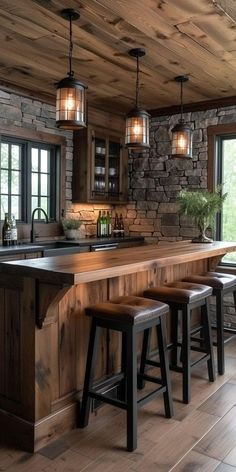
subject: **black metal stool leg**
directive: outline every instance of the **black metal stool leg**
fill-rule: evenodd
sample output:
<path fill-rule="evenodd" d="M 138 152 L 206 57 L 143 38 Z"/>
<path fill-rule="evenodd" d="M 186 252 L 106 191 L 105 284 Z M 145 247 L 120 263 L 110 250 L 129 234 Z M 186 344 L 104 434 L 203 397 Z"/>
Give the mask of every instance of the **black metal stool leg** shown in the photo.
<path fill-rule="evenodd" d="M 79 419 L 79 427 L 82 428 L 88 425 L 89 413 L 90 409 L 90 405 L 91 399 L 90 401 L 89 391 L 92 386 L 93 382 L 95 362 L 96 358 L 96 353 L 98 344 L 99 336 L 101 328 L 98 327 L 95 319 L 92 319 L 92 322 L 90 334 L 88 350 L 85 377 L 83 395 L 81 409 Z"/>
<path fill-rule="evenodd" d="M 209 381 L 213 382 L 215 379 L 215 370 L 214 361 L 213 346 L 212 342 L 211 325 L 210 317 L 209 312 L 209 302 L 207 298 L 206 300 L 206 304 L 201 307 L 201 312 L 203 321 L 204 331 L 204 341 L 206 348 L 206 350 L 210 356 L 209 360 L 208 361 L 207 360 Z"/>
<path fill-rule="evenodd" d="M 167 352 L 167 348 L 166 331 L 165 322 L 161 317 L 160 322 L 157 326 L 157 332 L 159 352 L 160 362 L 161 376 L 162 382 L 166 387 L 166 391 L 163 393 L 165 410 L 166 417 L 171 418 L 173 415 L 173 407 L 171 391 L 171 386 L 169 370 L 169 364 Z"/>
<path fill-rule="evenodd" d="M 144 330 L 142 347 L 141 358 L 140 367 L 137 381 L 138 389 L 143 389 L 145 386 L 145 382 L 142 377 L 142 376 L 145 372 L 145 370 L 146 360 L 149 353 L 150 342 L 151 332 L 151 328 L 147 328 L 149 329 Z"/>
<path fill-rule="evenodd" d="M 132 326 L 127 331 L 127 382 L 127 447 L 128 451 L 133 451 L 137 446 L 137 359 L 136 336 L 136 332 Z"/>
<path fill-rule="evenodd" d="M 217 354 L 218 374 L 223 375 L 225 371 L 224 347 L 224 319 L 223 300 L 223 296 L 222 291 L 218 291 L 216 295 L 216 308 L 217 338 Z"/>
<path fill-rule="evenodd" d="M 124 374 L 124 378 L 121 382 L 118 389 L 118 398 L 123 401 L 126 401 L 126 375 L 127 361 L 126 342 L 127 344 L 126 337 L 126 333 L 124 332 L 121 333 L 122 337 L 122 342 L 121 361 L 121 372 L 125 373 Z"/>
<path fill-rule="evenodd" d="M 190 346 L 190 310 L 189 306 L 184 307 L 182 312 L 183 314 L 183 326 L 182 349 L 182 355 L 183 377 L 183 402 L 187 404 L 190 402 L 191 396 L 191 369 Z"/>
<path fill-rule="evenodd" d="M 177 347 L 178 339 L 178 308 L 172 306 L 170 311 L 171 317 L 171 331 L 170 335 L 171 341 L 172 348 L 171 346 L 170 363 L 170 367 L 174 369 L 174 367 L 176 367 L 178 363 L 178 357 L 177 359 L 178 351 L 178 345 Z"/>

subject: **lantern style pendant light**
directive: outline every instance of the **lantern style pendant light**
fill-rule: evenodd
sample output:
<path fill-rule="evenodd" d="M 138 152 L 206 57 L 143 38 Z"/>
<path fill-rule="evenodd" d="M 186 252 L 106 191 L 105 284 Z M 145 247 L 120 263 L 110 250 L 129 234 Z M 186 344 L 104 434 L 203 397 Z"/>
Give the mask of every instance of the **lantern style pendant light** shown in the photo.
<path fill-rule="evenodd" d="M 56 124 L 59 128 L 72 130 L 85 127 L 87 126 L 86 121 L 87 121 L 86 114 L 87 110 L 86 101 L 86 92 L 87 86 L 74 78 L 74 73 L 72 70 L 72 53 L 73 49 L 72 34 L 72 22 L 80 18 L 80 14 L 72 9 L 65 9 L 61 11 L 61 16 L 65 19 L 69 20 L 70 24 L 69 54 L 69 68 L 68 77 L 63 78 L 57 85 L 56 112 Z"/>
<path fill-rule="evenodd" d="M 180 158 L 192 158 L 192 132 L 189 126 L 184 122 L 183 117 L 183 83 L 187 82 L 188 78 L 185 76 L 175 76 L 175 81 L 181 84 L 181 118 L 178 124 L 173 127 L 172 131 L 172 156 Z"/>
<path fill-rule="evenodd" d="M 126 146 L 130 149 L 139 149 L 149 148 L 149 119 L 150 115 L 146 111 L 139 107 L 139 58 L 145 56 L 145 50 L 140 48 L 136 48 L 129 51 L 130 56 L 136 57 L 137 61 L 136 84 L 136 96 L 135 107 L 127 114 L 126 119 L 126 131 L 125 142 Z"/>

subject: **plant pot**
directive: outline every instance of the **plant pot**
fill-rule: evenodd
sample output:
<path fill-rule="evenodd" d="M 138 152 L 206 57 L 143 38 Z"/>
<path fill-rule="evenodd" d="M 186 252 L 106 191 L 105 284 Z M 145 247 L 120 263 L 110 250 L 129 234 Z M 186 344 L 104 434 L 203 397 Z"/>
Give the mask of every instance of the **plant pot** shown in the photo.
<path fill-rule="evenodd" d="M 67 240 L 74 240 L 79 239 L 79 229 L 68 229 L 64 231 L 65 235 Z"/>
<path fill-rule="evenodd" d="M 193 239 L 192 240 L 193 243 L 212 243 L 213 241 L 213 239 L 206 236 L 206 231 L 207 227 L 201 228 L 200 226 L 199 228 L 200 232 L 198 237 L 197 237 Z"/>

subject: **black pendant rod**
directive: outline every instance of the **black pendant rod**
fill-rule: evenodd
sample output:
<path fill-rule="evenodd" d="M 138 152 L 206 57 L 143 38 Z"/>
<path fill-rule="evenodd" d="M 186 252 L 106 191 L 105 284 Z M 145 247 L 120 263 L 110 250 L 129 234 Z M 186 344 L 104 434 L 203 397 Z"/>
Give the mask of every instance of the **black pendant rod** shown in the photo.
<path fill-rule="evenodd" d="M 73 77 L 74 73 L 74 71 L 72 71 L 72 55 L 73 49 L 72 32 L 72 18 L 70 14 L 70 30 L 69 49 L 69 70 L 68 75 L 71 77 Z"/>
<path fill-rule="evenodd" d="M 129 55 L 136 58 L 136 88 L 135 105 L 137 109 L 139 105 L 139 87 L 140 89 L 139 76 L 140 71 L 139 62 L 139 58 L 144 56 L 145 54 L 145 50 L 141 48 L 134 48 L 129 51 Z"/>
<path fill-rule="evenodd" d="M 176 76 L 174 80 L 181 85 L 180 92 L 180 105 L 181 117 L 180 122 L 182 123 L 184 122 L 183 117 L 183 83 L 188 81 L 188 77 L 184 76 Z"/>
<path fill-rule="evenodd" d="M 61 15 L 64 19 L 68 20 L 70 24 L 69 35 L 69 54 L 68 58 L 69 66 L 69 70 L 68 75 L 69 77 L 73 77 L 74 75 L 74 71 L 72 71 L 72 56 L 73 48 L 72 29 L 72 21 L 75 21 L 79 19 L 81 17 L 80 16 L 79 12 L 78 12 L 73 9 L 68 8 L 61 11 Z"/>
<path fill-rule="evenodd" d="M 139 64 L 139 57 L 137 54 L 136 63 L 136 106 L 138 109 L 139 95 L 139 71 L 140 73 Z"/>

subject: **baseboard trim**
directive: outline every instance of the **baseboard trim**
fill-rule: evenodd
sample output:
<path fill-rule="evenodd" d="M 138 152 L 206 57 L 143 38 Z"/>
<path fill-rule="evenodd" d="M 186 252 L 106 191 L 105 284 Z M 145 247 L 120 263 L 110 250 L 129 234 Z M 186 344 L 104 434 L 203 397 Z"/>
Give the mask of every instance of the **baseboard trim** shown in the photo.
<path fill-rule="evenodd" d="M 0 431 L 0 438 L 1 442 L 12 446 L 16 446 L 28 452 L 32 453 L 37 451 L 62 435 L 76 427 L 76 421 L 78 408 L 75 402 L 62 409 L 40 420 L 35 423 L 29 422 L 15 415 L 0 409 L 0 422 L 1 426 Z"/>

